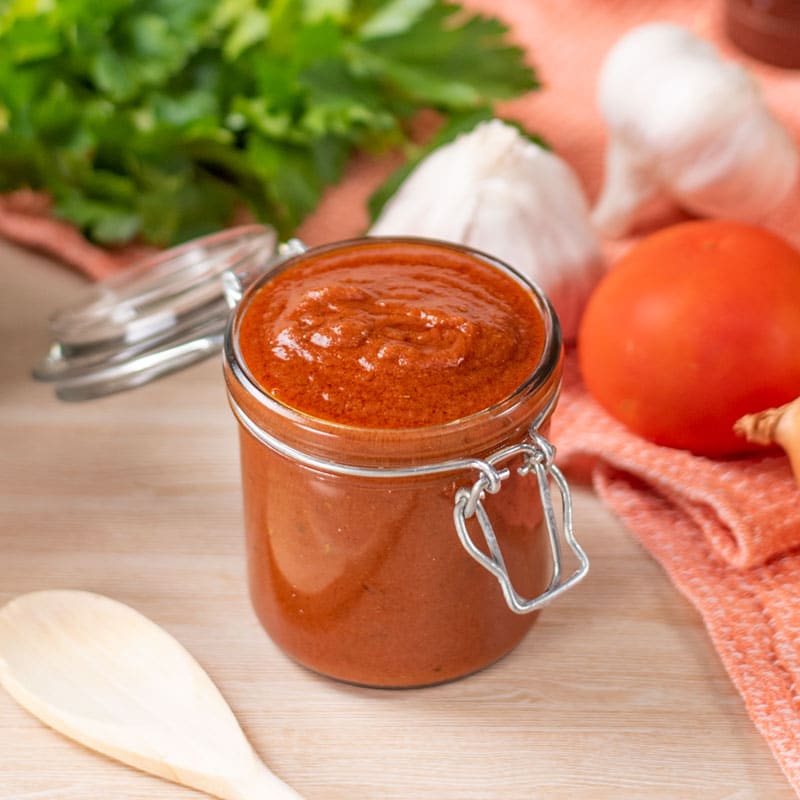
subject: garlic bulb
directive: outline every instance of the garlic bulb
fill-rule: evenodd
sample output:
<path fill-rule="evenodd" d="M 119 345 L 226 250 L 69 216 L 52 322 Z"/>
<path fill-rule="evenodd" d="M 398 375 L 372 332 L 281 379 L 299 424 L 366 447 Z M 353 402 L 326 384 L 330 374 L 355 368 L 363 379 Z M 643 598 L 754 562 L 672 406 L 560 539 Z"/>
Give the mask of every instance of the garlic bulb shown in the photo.
<path fill-rule="evenodd" d="M 373 235 L 415 235 L 446 240 L 479 249 L 515 267 L 543 289 L 558 314 L 565 339 L 574 339 L 582 310 L 590 292 L 604 271 L 597 240 L 590 224 L 588 206 L 575 175 L 561 159 L 523 137 L 515 128 L 493 119 L 434 151 L 416 167 L 385 207 L 369 233 Z"/>
<path fill-rule="evenodd" d="M 730 218 L 748 222 L 758 222 L 787 197 L 796 183 L 799 156 L 793 140 L 766 108 L 756 84 L 741 66 L 721 60 L 713 46 L 677 25 L 655 22 L 631 30 L 611 49 L 602 68 L 599 81 L 599 103 L 609 129 L 605 184 L 591 218 L 599 231 L 606 236 L 621 236 L 631 228 L 638 210 L 652 199 L 667 197 L 685 209 L 703 216 Z"/>

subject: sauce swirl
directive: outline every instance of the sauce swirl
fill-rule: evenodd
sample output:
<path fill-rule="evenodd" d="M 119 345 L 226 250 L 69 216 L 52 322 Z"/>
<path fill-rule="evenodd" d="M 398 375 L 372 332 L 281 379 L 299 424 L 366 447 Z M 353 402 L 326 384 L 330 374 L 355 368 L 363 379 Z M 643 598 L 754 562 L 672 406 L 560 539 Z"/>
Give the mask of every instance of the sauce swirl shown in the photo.
<path fill-rule="evenodd" d="M 256 383 L 282 403 L 311 416 L 353 426 L 372 428 L 414 428 L 453 421 L 486 409 L 513 393 L 534 372 L 544 347 L 544 332 L 530 290 L 474 255 L 420 243 L 393 245 L 376 240 L 375 244 L 341 249 L 301 260 L 263 285 L 250 301 L 240 325 L 239 341 L 243 358 Z"/>

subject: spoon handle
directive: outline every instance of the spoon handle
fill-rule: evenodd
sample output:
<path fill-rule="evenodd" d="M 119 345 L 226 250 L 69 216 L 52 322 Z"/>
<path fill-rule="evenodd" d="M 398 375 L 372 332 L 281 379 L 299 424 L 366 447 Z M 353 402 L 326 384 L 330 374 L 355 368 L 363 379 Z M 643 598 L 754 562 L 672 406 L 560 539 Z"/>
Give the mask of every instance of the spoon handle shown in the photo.
<path fill-rule="evenodd" d="M 261 760 L 256 757 L 253 762 L 253 770 L 243 778 L 231 783 L 231 791 L 225 800 L 306 800 L 298 793 L 274 774 L 269 769 Z"/>

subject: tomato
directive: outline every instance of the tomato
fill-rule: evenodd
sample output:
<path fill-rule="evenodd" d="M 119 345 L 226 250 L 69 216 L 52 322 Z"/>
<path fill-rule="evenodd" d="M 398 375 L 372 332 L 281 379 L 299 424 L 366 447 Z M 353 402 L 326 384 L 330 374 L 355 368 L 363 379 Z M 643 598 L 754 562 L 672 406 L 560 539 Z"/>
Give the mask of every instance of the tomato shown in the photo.
<path fill-rule="evenodd" d="M 800 253 L 779 237 L 760 228 L 723 220 L 681 223 L 637 242 L 605 275 L 589 300 L 578 334 L 579 363 L 587 389 L 608 412 L 634 432 L 655 443 L 710 456 L 725 456 L 754 449 L 731 430 L 739 416 L 782 404 L 800 395 Z"/>

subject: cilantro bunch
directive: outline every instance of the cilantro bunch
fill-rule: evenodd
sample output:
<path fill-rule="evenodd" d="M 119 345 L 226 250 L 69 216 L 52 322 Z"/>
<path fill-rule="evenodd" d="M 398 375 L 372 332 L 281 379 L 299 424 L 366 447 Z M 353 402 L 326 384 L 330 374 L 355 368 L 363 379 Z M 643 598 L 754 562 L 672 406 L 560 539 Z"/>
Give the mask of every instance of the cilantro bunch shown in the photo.
<path fill-rule="evenodd" d="M 409 145 L 404 123 L 423 106 L 440 110 L 450 132 L 489 114 L 490 103 L 534 88 L 536 79 L 517 48 L 505 42 L 506 28 L 497 20 L 469 14 L 447 0 L 102 0 L 0 0 L 0 192 L 27 186 L 50 192 L 58 215 L 80 227 L 90 239 L 109 245 L 137 238 L 164 246 L 225 226 L 242 205 L 287 236 L 316 205 L 325 186 L 337 181 L 354 151 Z"/>

